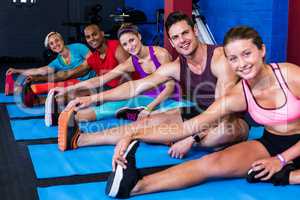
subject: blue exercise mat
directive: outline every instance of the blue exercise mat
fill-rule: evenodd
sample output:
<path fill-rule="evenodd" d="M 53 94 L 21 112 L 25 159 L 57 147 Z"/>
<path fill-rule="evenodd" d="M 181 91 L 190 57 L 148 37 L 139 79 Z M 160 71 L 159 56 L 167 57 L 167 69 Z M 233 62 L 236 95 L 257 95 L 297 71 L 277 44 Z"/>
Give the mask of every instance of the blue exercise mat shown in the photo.
<path fill-rule="evenodd" d="M 40 106 L 31 108 L 26 108 L 19 104 L 15 104 L 17 105 L 7 105 L 7 110 L 10 118 L 23 117 L 31 117 L 44 116 L 45 112 L 45 108 L 44 106 Z"/>
<path fill-rule="evenodd" d="M 60 152 L 56 144 L 48 144 L 46 145 L 28 145 L 29 150 L 36 174 L 37 178 L 46 178 L 66 176 L 88 174 L 106 172 L 111 171 L 111 160 L 115 146 L 101 146 L 80 148 L 72 151 Z M 185 160 L 171 159 L 167 153 L 169 147 L 161 145 L 148 145 L 142 143 L 137 153 L 137 167 L 149 167 L 160 166 L 179 163 L 186 160 L 197 158 L 202 155 L 208 152 L 200 151 L 195 148 Z M 249 136 L 251 139 L 258 138 L 262 135 L 263 127 L 255 127 L 251 129 Z M 56 163 L 52 161 L 56 159 Z"/>
<path fill-rule="evenodd" d="M 248 136 L 248 140 L 251 140 L 259 138 L 263 135 L 264 129 L 264 127 L 260 126 L 255 127 L 253 126 L 251 127 L 250 128 L 249 134 Z"/>
<path fill-rule="evenodd" d="M 44 119 L 42 118 L 40 119 L 16 119 L 10 120 L 11 122 L 11 126 L 14 137 L 17 140 L 29 140 L 38 139 L 53 138 L 57 138 L 58 131 L 57 126 L 47 127 L 45 125 Z M 124 125 L 129 123 L 131 122 L 127 120 L 111 119 L 107 119 L 99 121 L 84 123 L 80 123 L 80 127 L 81 131 L 87 133 L 99 131 L 117 126 Z"/>
<path fill-rule="evenodd" d="M 100 131 L 118 126 L 120 126 L 128 124 L 132 122 L 132 121 L 122 119 L 112 118 L 106 118 L 108 119 L 103 119 L 98 121 L 90 122 L 85 122 L 79 123 L 79 126 L 82 132 L 89 133 L 91 133 L 95 132 Z"/>
<path fill-rule="evenodd" d="M 20 98 L 16 96 L 7 96 L 3 93 L 0 93 L 0 103 L 10 103 L 19 102 L 20 100 Z"/>
<path fill-rule="evenodd" d="M 10 120 L 11 124 L 12 131 L 15 139 L 18 140 L 27 140 L 38 139 L 53 138 L 57 138 L 57 127 L 46 127 L 44 121 L 44 119 L 18 119 L 14 120 Z"/>
<path fill-rule="evenodd" d="M 29 145 L 28 148 L 37 178 L 48 178 L 68 176 L 110 172 L 111 170 L 111 163 L 114 150 L 114 146 L 101 146 L 81 148 L 75 150 L 63 152 L 59 151 L 56 144 L 47 144 L 45 145 Z M 167 153 L 169 147 L 161 145 L 150 145 L 141 143 L 137 153 L 137 166 L 140 168 L 161 166 L 180 163 L 187 160 L 197 158 L 207 153 L 203 151 L 191 151 L 187 158 L 181 160 L 171 158 Z"/>
<path fill-rule="evenodd" d="M 180 200 L 256 200 L 279 200 L 283 199 L 294 200 L 299 200 L 300 192 L 299 186 L 284 186 L 286 187 L 274 186 L 271 184 L 264 183 L 250 184 L 245 181 L 245 179 L 231 179 L 229 180 L 220 180 L 208 182 L 203 184 L 180 190 L 164 192 L 142 195 L 130 198 L 133 200 L 159 200 L 163 199 Z M 102 200 L 112 200 L 104 194 L 106 182 L 96 182 L 90 183 L 68 185 L 54 186 L 42 188 L 38 187 L 39 200 L 51 200 L 59 198 L 66 200 L 93 200 L 97 199 Z"/>

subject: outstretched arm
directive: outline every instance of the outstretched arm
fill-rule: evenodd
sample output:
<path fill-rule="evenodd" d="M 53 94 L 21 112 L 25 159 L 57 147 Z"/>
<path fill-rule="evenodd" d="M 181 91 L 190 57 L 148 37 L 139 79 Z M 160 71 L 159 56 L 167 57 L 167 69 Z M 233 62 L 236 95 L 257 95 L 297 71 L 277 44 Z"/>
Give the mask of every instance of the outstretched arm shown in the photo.
<path fill-rule="evenodd" d="M 74 69 L 63 71 L 59 71 L 53 74 L 44 76 L 40 75 L 32 76 L 32 80 L 35 81 L 42 81 L 55 82 L 67 80 L 73 78 L 77 78 L 82 76 L 86 74 L 90 69 L 90 68 L 86 61 Z"/>
<path fill-rule="evenodd" d="M 88 51 L 85 56 L 85 58 L 83 62 L 78 66 L 72 69 L 68 70 L 61 70 L 50 76 L 33 76 L 32 79 L 34 81 L 44 81 L 55 82 L 64 81 L 73 78 L 77 78 L 82 76 L 86 74 L 90 69 L 90 67 L 87 62 L 87 58 L 92 54 L 90 53 L 92 52 Z M 88 50 L 86 46 L 85 48 Z"/>
<path fill-rule="evenodd" d="M 27 69 L 21 69 L 9 68 L 6 73 L 7 75 L 10 74 L 22 74 L 26 76 L 31 76 L 38 75 L 47 76 L 45 75 L 54 73 L 54 69 L 50 68 L 52 67 L 47 66 L 43 66 L 43 67 Z"/>
<path fill-rule="evenodd" d="M 51 81 L 55 82 L 62 81 L 66 80 L 80 77 L 84 75 L 90 70 L 90 66 L 86 63 L 88 62 L 86 61 L 77 67 L 73 69 L 65 71 L 59 71 L 53 75 L 53 80 Z"/>
<path fill-rule="evenodd" d="M 161 92 L 151 103 L 147 105 L 147 111 L 150 112 L 155 109 L 155 107 L 159 105 L 162 102 L 172 96 L 173 93 L 175 89 L 175 82 L 174 80 L 170 80 L 164 84 L 165 88 Z"/>
<path fill-rule="evenodd" d="M 209 128 L 210 124 L 211 124 L 224 116 L 234 112 L 238 112 L 242 111 L 246 109 L 246 104 L 243 93 L 241 84 L 239 84 L 228 95 L 224 96 L 216 101 L 205 111 L 199 115 L 183 123 L 174 123 L 164 124 L 163 128 L 162 126 L 145 128 L 141 131 L 136 132 L 132 133 L 126 135 L 120 140 L 115 149 L 115 153 L 113 159 L 113 166 L 114 168 L 116 163 L 125 166 L 126 160 L 122 157 L 129 144 L 133 140 L 138 140 L 151 143 L 167 143 L 177 141 L 187 137 L 191 136 L 195 133 L 197 133 Z"/>
<path fill-rule="evenodd" d="M 137 80 L 133 81 L 129 81 L 113 89 L 102 92 L 101 93 L 85 97 L 77 98 L 68 104 L 68 108 L 78 105 L 75 109 L 80 109 L 89 106 L 93 103 L 102 103 L 108 101 L 114 101 L 126 99 L 134 97 L 143 92 L 153 88 L 172 79 L 177 79 L 179 75 L 178 74 L 178 67 L 177 63 L 169 63 L 162 66 L 156 71 L 152 74 L 142 79 Z"/>
<path fill-rule="evenodd" d="M 246 104 L 243 93 L 242 89 L 242 85 L 239 83 L 228 95 L 224 96 L 216 101 L 206 110 L 197 116 L 193 118 L 182 123 L 176 124 L 176 126 L 181 128 L 175 129 L 164 129 L 164 133 L 158 135 L 156 131 L 147 131 L 147 134 L 142 134 L 138 133 L 132 134 L 133 139 L 140 139 L 147 142 L 158 142 L 156 141 L 166 142 L 177 141 L 184 138 L 207 129 L 212 124 L 224 116 L 233 113 L 242 111 L 246 109 Z"/>
<path fill-rule="evenodd" d="M 97 88 L 102 86 L 108 82 L 124 74 L 132 72 L 134 70 L 132 66 L 131 65 L 130 60 L 128 60 L 120 64 L 110 71 L 104 74 L 105 75 L 98 76 L 93 78 L 79 83 L 72 86 L 67 87 L 67 90 L 65 91 L 69 91 L 82 88 L 89 89 Z"/>

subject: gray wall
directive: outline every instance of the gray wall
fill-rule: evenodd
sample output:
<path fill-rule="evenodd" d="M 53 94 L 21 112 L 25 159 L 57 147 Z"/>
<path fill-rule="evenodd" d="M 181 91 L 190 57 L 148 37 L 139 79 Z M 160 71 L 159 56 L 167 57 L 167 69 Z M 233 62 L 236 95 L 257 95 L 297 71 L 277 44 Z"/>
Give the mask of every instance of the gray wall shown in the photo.
<path fill-rule="evenodd" d="M 106 19 L 113 10 L 118 6 L 123 5 L 123 0 L 37 0 L 38 2 L 36 6 L 22 8 L 12 5 L 9 0 L 0 0 L 0 57 L 4 56 L 19 57 L 41 57 L 44 50 L 43 43 L 44 38 L 47 33 L 53 30 L 60 32 L 67 41 L 69 37 L 75 36 L 75 28 L 64 26 L 62 26 L 62 22 L 85 22 L 86 18 L 86 7 L 89 7 L 98 3 L 102 4 L 103 8 L 100 13 L 103 19 L 103 28 L 108 30 L 112 24 L 110 19 Z"/>

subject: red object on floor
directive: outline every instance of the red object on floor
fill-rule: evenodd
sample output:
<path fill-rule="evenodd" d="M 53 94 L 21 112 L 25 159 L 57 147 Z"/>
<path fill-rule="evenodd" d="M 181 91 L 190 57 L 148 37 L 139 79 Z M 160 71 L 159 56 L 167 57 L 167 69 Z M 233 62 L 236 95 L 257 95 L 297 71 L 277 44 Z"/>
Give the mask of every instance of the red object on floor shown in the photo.
<path fill-rule="evenodd" d="M 73 85 L 74 85 L 80 81 L 76 79 L 72 79 L 68 80 L 60 82 L 49 82 L 45 83 L 33 84 L 32 83 L 31 88 L 35 95 L 36 94 L 44 94 L 48 93 L 50 89 L 52 89 L 56 87 L 67 87 Z"/>
<path fill-rule="evenodd" d="M 37 95 L 34 94 L 30 87 L 30 85 L 26 85 L 28 84 L 24 85 L 23 92 L 22 90 L 23 96 L 22 94 L 23 99 L 24 100 L 22 100 L 25 107 L 33 107 L 35 103 L 38 99 Z"/>
<path fill-rule="evenodd" d="M 8 74 L 7 76 L 6 74 L 5 87 L 5 95 L 13 95 L 14 91 L 14 83 L 13 74 Z"/>

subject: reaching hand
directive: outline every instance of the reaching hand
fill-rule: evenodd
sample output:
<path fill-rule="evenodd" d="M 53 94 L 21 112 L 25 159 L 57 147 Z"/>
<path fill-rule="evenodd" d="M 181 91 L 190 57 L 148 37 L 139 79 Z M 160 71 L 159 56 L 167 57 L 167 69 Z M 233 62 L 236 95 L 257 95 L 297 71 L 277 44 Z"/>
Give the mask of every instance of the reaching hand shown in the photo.
<path fill-rule="evenodd" d="M 145 110 L 143 110 L 139 113 L 137 121 L 138 120 L 140 120 L 144 118 L 149 116 L 151 112 L 147 110 L 143 109 Z"/>
<path fill-rule="evenodd" d="M 129 145 L 132 140 L 130 137 L 126 136 L 120 140 L 117 144 L 114 151 L 114 155 L 112 161 L 112 167 L 114 172 L 116 168 L 116 165 L 120 165 L 125 169 L 126 169 L 126 165 L 127 161 L 124 157 L 124 154 Z"/>
<path fill-rule="evenodd" d="M 6 75 L 14 74 L 19 73 L 16 71 L 18 70 L 14 68 L 10 68 L 6 71 Z"/>
<path fill-rule="evenodd" d="M 73 108 L 74 108 L 75 111 L 77 111 L 81 109 L 89 106 L 93 103 L 92 100 L 91 96 L 85 96 L 83 97 L 78 97 L 75 99 L 69 102 L 70 103 L 66 106 L 65 110 L 68 111 Z"/>
<path fill-rule="evenodd" d="M 54 91 L 52 92 L 56 92 L 56 96 L 58 97 L 59 96 L 63 96 L 66 92 L 67 89 L 63 87 L 56 87 L 50 90 Z"/>
<path fill-rule="evenodd" d="M 168 152 L 169 155 L 173 158 L 178 158 L 182 159 L 188 152 L 191 148 L 194 142 L 194 139 L 192 137 L 188 137 L 184 139 L 177 142 L 171 146 Z"/>
<path fill-rule="evenodd" d="M 263 159 L 256 161 L 252 164 L 252 168 L 254 171 L 258 171 L 263 170 L 255 176 L 255 178 L 263 180 L 268 180 L 276 173 L 282 169 L 282 166 L 279 159 L 275 156 L 276 157 L 272 157 L 264 159 Z"/>

